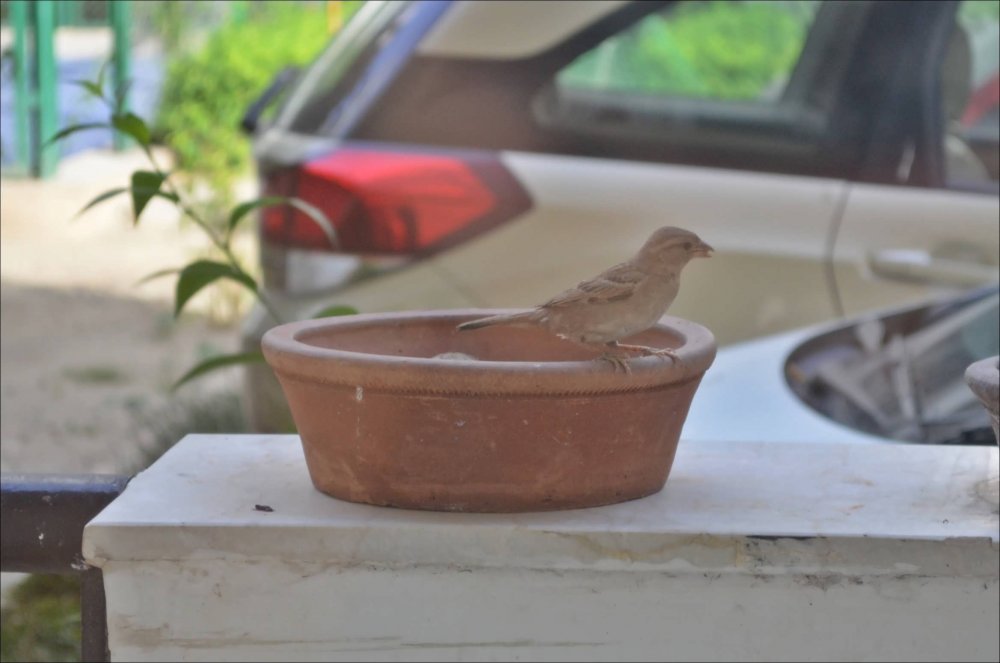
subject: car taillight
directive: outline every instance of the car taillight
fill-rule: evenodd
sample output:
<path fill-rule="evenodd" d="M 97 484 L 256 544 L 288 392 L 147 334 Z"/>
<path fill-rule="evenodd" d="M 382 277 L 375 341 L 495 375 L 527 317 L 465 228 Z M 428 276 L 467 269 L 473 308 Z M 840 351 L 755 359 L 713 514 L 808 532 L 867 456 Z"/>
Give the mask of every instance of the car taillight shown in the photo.
<path fill-rule="evenodd" d="M 263 215 L 263 236 L 265 241 L 283 246 L 361 254 L 404 255 L 430 254 L 456 244 L 512 218 L 530 208 L 531 202 L 526 192 L 494 155 L 471 153 L 457 155 L 345 148 L 291 169 L 274 173 L 267 178 L 266 193 L 296 197 L 322 210 L 337 231 L 339 246 L 333 247 L 317 224 L 301 211 L 289 206 L 266 208 Z"/>

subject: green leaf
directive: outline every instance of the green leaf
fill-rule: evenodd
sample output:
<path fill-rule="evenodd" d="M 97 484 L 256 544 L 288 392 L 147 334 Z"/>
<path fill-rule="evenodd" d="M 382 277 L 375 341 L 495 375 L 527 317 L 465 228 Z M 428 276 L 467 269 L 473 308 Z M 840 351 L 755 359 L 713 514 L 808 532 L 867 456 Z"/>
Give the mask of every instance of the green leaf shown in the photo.
<path fill-rule="evenodd" d="M 162 173 L 140 170 L 133 173 L 131 179 L 131 191 L 133 206 L 133 220 L 134 224 L 138 223 L 140 215 L 152 198 L 160 193 L 160 189 L 165 177 Z M 164 194 L 169 198 L 171 194 Z"/>
<path fill-rule="evenodd" d="M 74 218 L 79 217 L 80 216 L 93 207 L 113 197 L 129 190 L 128 188 L 118 188 L 109 190 L 102 193 L 94 198 L 77 213 Z"/>
<path fill-rule="evenodd" d="M 99 128 L 107 128 L 110 126 L 106 123 L 83 123 L 66 127 L 54 134 L 45 144 L 47 146 L 70 135 L 74 134 L 81 131 Z"/>
<path fill-rule="evenodd" d="M 342 305 L 334 305 L 322 309 L 312 316 L 314 319 L 319 318 L 358 314 L 358 310 L 350 306 Z"/>
<path fill-rule="evenodd" d="M 230 215 L 227 231 L 230 235 L 243 217 L 255 208 L 284 204 L 290 205 L 300 210 L 318 225 L 324 233 L 333 247 L 338 245 L 336 232 L 333 225 L 325 214 L 318 208 L 300 199 L 277 196 L 269 196 L 247 202 L 239 205 L 233 209 Z"/>
<path fill-rule="evenodd" d="M 179 315 L 185 305 L 196 293 L 209 284 L 221 278 L 227 278 L 242 284 L 252 291 L 256 293 L 256 283 L 251 277 L 227 264 L 215 261 L 205 260 L 199 260 L 188 265 L 182 270 L 176 286 L 175 303 L 175 317 Z"/>
<path fill-rule="evenodd" d="M 151 134 L 149 129 L 144 120 L 129 111 L 125 113 L 117 114 L 112 117 L 112 124 L 117 130 L 130 136 L 138 142 L 142 147 L 148 147 L 151 139 Z"/>
<path fill-rule="evenodd" d="M 227 235 L 231 235 L 237 225 L 248 213 L 257 208 L 286 203 L 290 200 L 286 197 L 276 196 L 269 196 L 245 202 L 233 208 L 230 214 L 227 227 Z"/>
<path fill-rule="evenodd" d="M 184 384 L 211 371 L 237 364 L 260 362 L 264 361 L 263 354 L 259 351 L 239 353 L 224 355 L 219 355 L 211 357 L 200 362 L 188 371 L 172 385 L 171 391 L 174 391 Z"/>
<path fill-rule="evenodd" d="M 138 286 L 161 277 L 178 273 L 182 270 L 175 268 L 168 268 L 166 269 L 162 269 L 147 275 L 136 282 L 134 286 Z"/>
<path fill-rule="evenodd" d="M 85 80 L 77 80 L 72 83 L 83 88 L 93 96 L 97 98 L 104 99 L 103 90 L 100 84 L 97 82 Z"/>
<path fill-rule="evenodd" d="M 108 67 L 111 63 L 111 58 L 109 58 L 104 60 L 99 69 L 95 81 L 97 87 L 103 90 L 106 73 Z"/>
<path fill-rule="evenodd" d="M 286 201 L 301 211 L 311 218 L 324 232 L 332 247 L 337 247 L 339 243 L 337 237 L 336 232 L 333 225 L 326 215 L 318 208 L 298 198 L 291 198 Z"/>

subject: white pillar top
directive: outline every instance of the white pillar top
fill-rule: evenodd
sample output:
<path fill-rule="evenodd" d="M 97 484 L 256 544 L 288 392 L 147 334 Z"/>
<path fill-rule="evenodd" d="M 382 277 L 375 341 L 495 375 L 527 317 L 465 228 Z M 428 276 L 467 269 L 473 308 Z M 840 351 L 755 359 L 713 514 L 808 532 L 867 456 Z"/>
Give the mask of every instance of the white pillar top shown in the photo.
<path fill-rule="evenodd" d="M 466 568 L 495 567 L 634 569 L 690 572 L 809 573 L 816 570 L 863 574 L 997 575 L 1000 532 L 996 487 L 1000 461 L 997 447 L 894 445 L 682 442 L 664 491 L 643 499 L 605 507 L 564 511 L 514 514 L 473 514 L 414 511 L 347 503 L 315 491 L 310 481 L 297 435 L 189 435 L 133 480 L 123 494 L 85 528 L 84 557 L 92 564 L 149 560 L 260 559 L 337 564 L 426 565 Z"/>

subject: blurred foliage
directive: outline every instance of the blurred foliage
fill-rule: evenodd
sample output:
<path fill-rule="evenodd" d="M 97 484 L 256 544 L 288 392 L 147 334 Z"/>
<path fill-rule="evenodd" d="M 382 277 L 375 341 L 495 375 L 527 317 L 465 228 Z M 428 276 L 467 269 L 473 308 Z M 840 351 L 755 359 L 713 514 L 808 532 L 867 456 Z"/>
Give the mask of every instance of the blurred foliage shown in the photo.
<path fill-rule="evenodd" d="M 193 46 L 201 43 L 203 35 L 224 23 L 229 13 L 230 3 L 211 0 L 150 0 L 132 3 L 134 36 L 141 38 L 154 36 L 160 41 L 165 54 L 169 57 L 188 50 Z"/>
<path fill-rule="evenodd" d="M 991 22 L 996 23 L 1000 18 L 1000 0 L 965 0 L 960 6 L 958 15 L 960 20 L 969 24 L 973 24 L 979 22 Z"/>
<path fill-rule="evenodd" d="M 39 662 L 80 661 L 80 646 L 81 625 L 80 618 L 80 579 L 76 576 L 44 575 L 31 575 L 10 590 L 6 604 L 0 612 L 0 661 Z"/>
<path fill-rule="evenodd" d="M 645 18 L 634 27 L 581 56 L 560 74 L 560 83 L 570 87 L 739 100 L 758 99 L 782 85 L 797 61 L 819 2 L 745 2 L 715 1 L 685 3 Z"/>
<path fill-rule="evenodd" d="M 54 143 L 80 132 L 103 128 L 109 128 L 136 143 L 146 155 L 149 169 L 134 170 L 127 186 L 117 187 L 100 193 L 82 208 L 77 216 L 119 195 L 128 194 L 132 201 L 133 225 L 138 226 L 143 213 L 152 199 L 161 199 L 174 205 L 181 216 L 202 230 L 214 254 L 212 258 L 198 257 L 182 267 L 161 269 L 146 276 L 141 282 L 176 275 L 174 318 L 179 317 L 191 299 L 211 285 L 210 293 L 227 284 L 232 284 L 252 294 L 276 323 L 283 323 L 282 317 L 258 284 L 257 280 L 244 266 L 234 247 L 234 239 L 252 213 L 264 207 L 290 206 L 305 214 L 324 232 L 333 247 L 338 243 L 337 234 L 331 222 L 321 210 L 297 198 L 271 196 L 244 201 L 216 219 L 209 218 L 192 205 L 189 196 L 178 184 L 176 171 L 162 169 L 152 151 L 152 132 L 144 119 L 127 110 L 124 104 L 123 86 L 114 91 L 105 91 L 104 80 L 107 69 L 103 65 L 94 80 L 77 80 L 76 85 L 101 101 L 109 108 L 109 122 L 75 124 L 64 127 L 46 142 Z M 204 358 L 174 383 L 174 389 L 212 371 L 238 364 L 264 361 L 260 351 L 215 356 Z M 316 316 L 344 315 L 356 312 L 348 307 L 341 307 L 338 313 L 332 313 L 327 309 L 319 311 Z"/>
<path fill-rule="evenodd" d="M 323 7 L 270 1 L 253 4 L 243 20 L 231 20 L 208 37 L 202 48 L 191 54 L 182 54 L 168 64 L 154 133 L 176 153 L 178 168 L 205 179 L 212 188 L 223 193 L 228 192 L 236 178 L 246 173 L 250 160 L 249 140 L 240 132 L 239 123 L 248 106 L 267 86 L 278 71 L 288 65 L 303 65 L 313 58 L 329 39 Z"/>
<path fill-rule="evenodd" d="M 364 4 L 360 0 L 333 2 L 270 0 L 252 2 L 233 0 L 224 3 L 187 0 L 183 2 L 158 2 L 146 10 L 154 24 L 161 27 L 168 63 L 157 116 L 152 127 L 154 141 L 166 144 L 175 155 L 177 168 L 185 174 L 176 184 L 207 223 L 216 228 L 224 227 L 227 212 L 235 200 L 234 184 L 249 173 L 251 142 L 238 126 L 246 110 L 270 84 L 277 73 L 288 66 L 303 66 L 313 59 L 332 37 L 331 13 L 338 13 L 344 22 Z M 227 324 L 238 318 L 249 299 L 235 284 L 223 283 L 211 292 L 212 319 Z M 213 248 L 199 257 L 217 261 L 221 254 Z"/>

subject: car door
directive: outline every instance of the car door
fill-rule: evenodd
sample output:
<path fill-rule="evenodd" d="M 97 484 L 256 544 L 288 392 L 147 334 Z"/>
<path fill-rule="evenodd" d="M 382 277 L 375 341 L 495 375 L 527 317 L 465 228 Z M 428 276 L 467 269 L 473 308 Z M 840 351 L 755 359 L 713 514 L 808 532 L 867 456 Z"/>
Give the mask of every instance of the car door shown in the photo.
<path fill-rule="evenodd" d="M 916 301 L 997 280 L 1000 245 L 1000 211 L 997 159 L 1000 125 L 997 118 L 998 2 L 964 2 L 960 3 L 922 3 L 909 9 L 906 17 L 887 6 L 882 17 L 886 24 L 897 24 L 900 18 L 910 20 L 914 32 L 906 43 L 899 44 L 896 59 L 907 63 L 897 71 L 892 94 L 885 99 L 859 182 L 851 187 L 843 217 L 835 236 L 837 266 L 834 292 L 845 315 L 873 308 Z"/>

